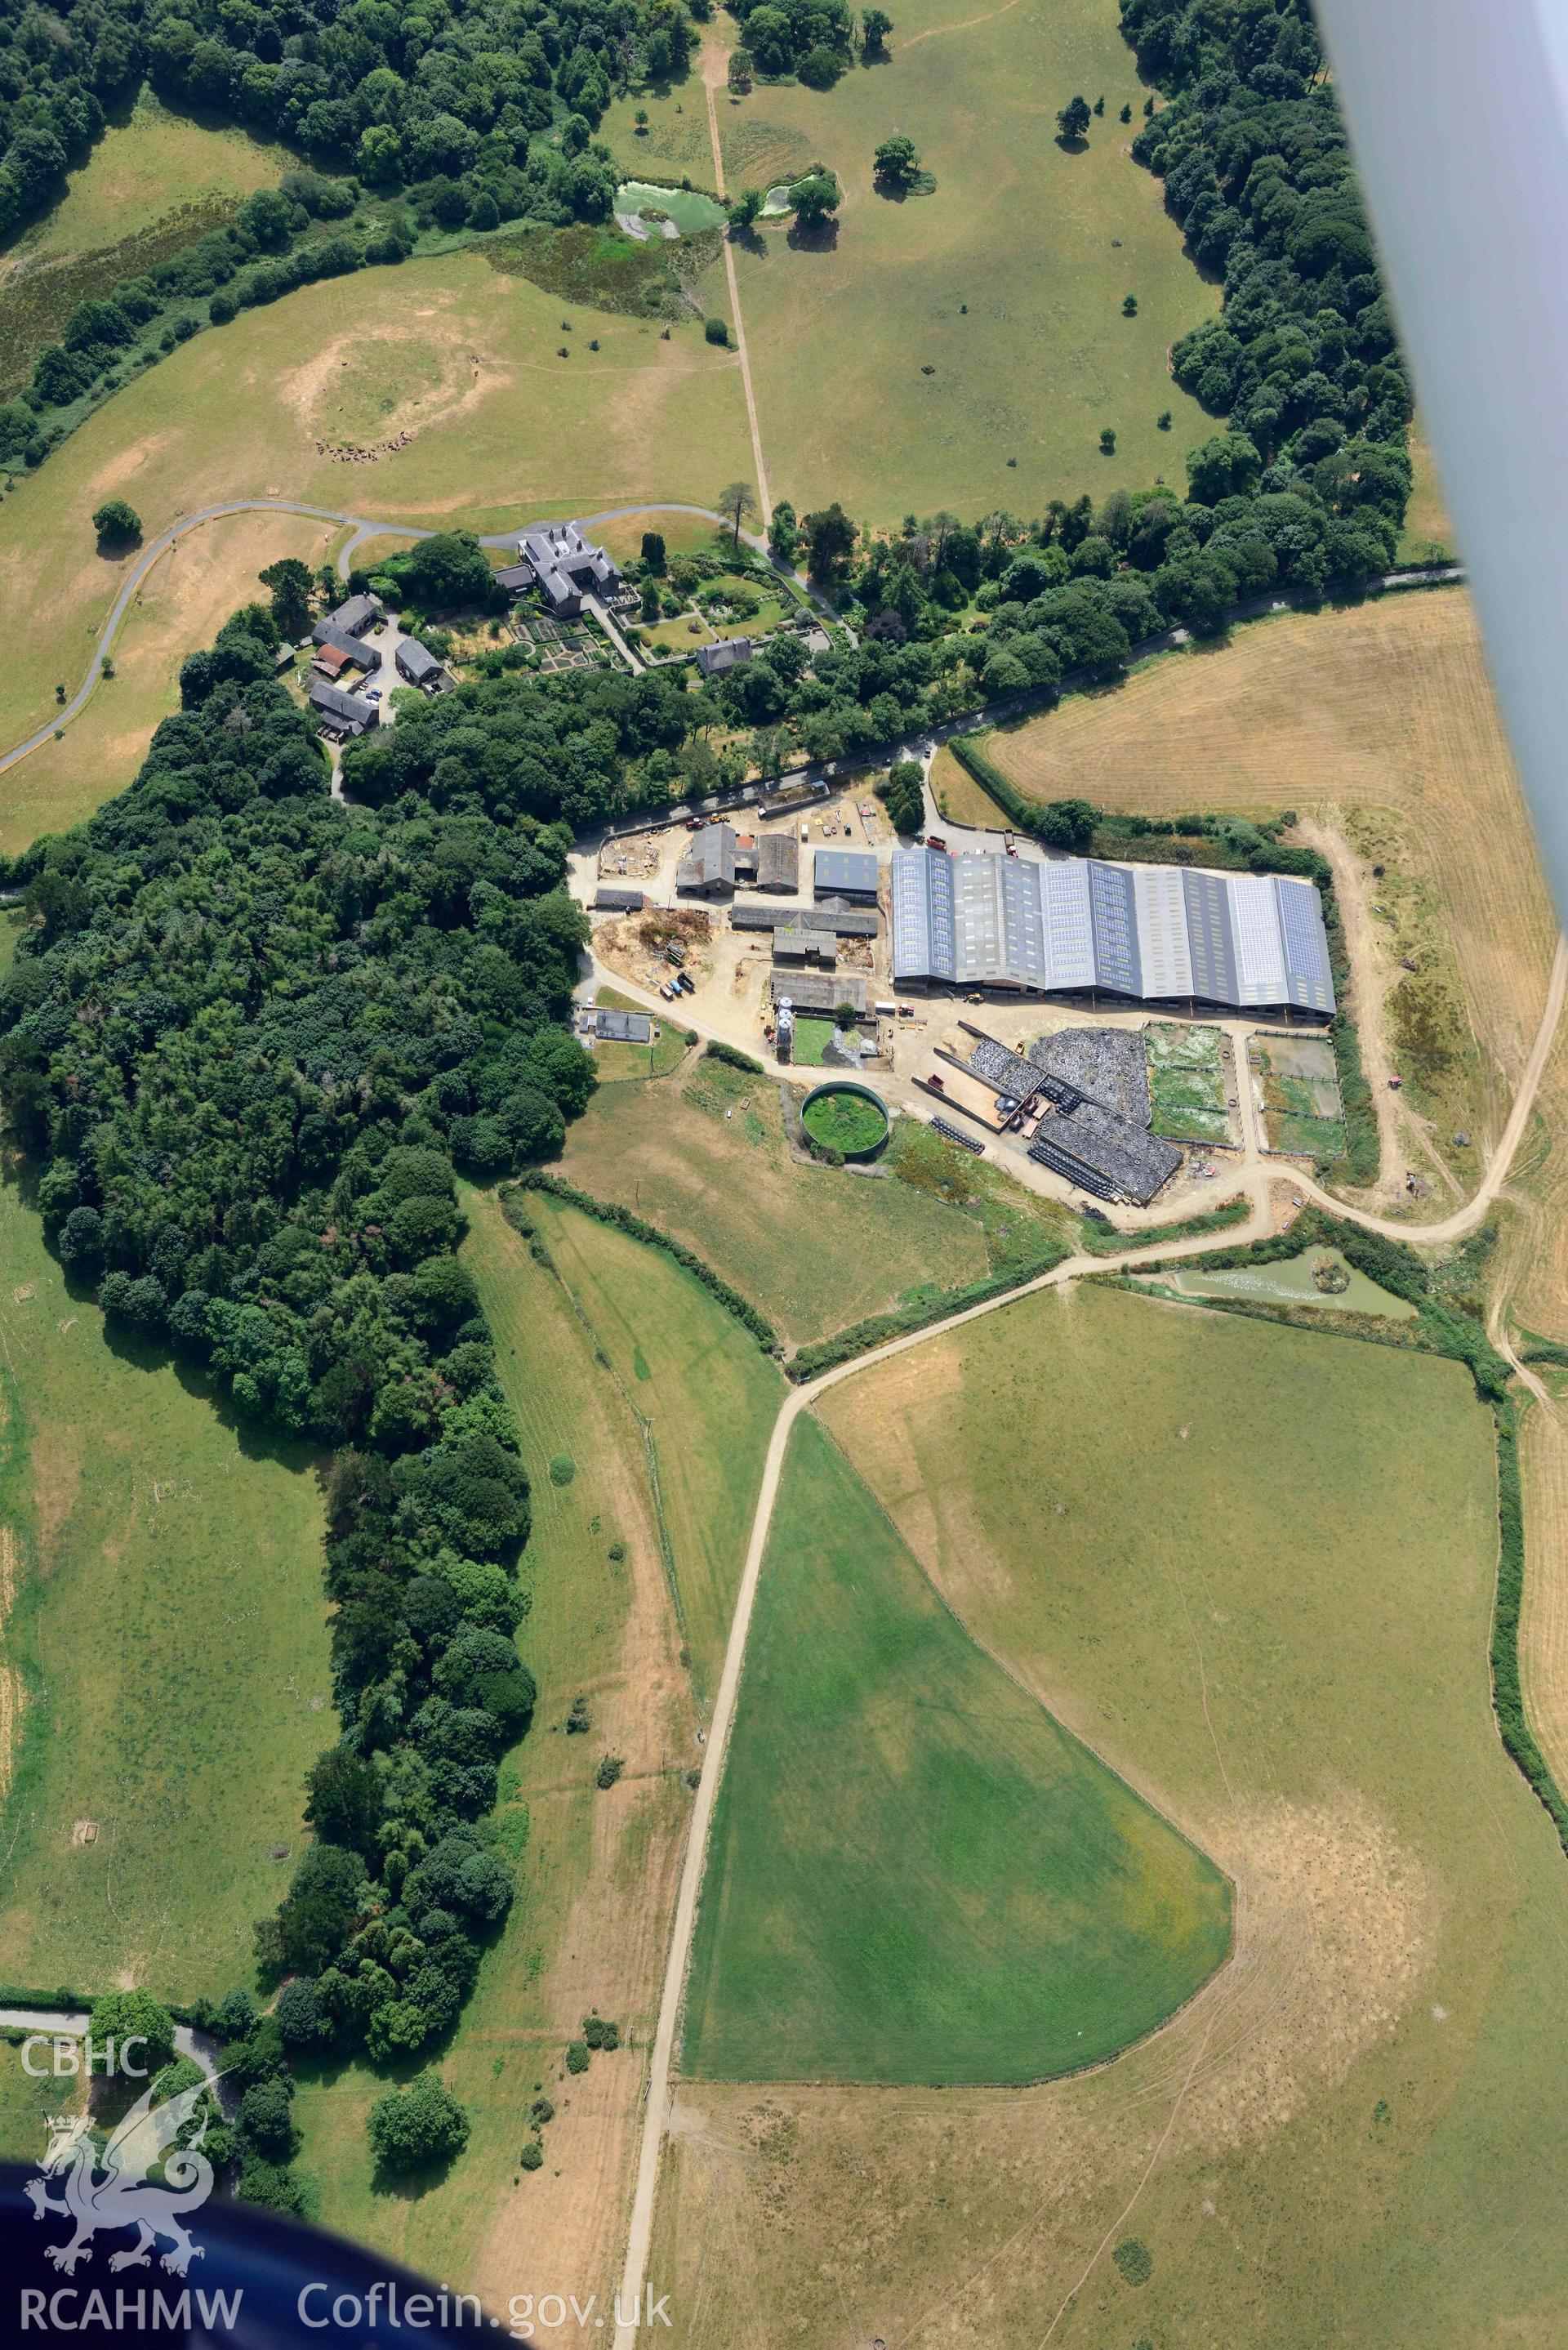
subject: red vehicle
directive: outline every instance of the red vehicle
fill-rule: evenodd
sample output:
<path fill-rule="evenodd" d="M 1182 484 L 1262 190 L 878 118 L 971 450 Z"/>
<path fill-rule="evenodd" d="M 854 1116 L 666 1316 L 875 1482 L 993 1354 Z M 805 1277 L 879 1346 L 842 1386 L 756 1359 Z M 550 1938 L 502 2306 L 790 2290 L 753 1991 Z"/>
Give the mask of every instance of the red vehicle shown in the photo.
<path fill-rule="evenodd" d="M 947 848 L 946 839 L 940 836 L 931 835 L 927 837 L 926 846 L 929 848 L 945 852 Z"/>
<path fill-rule="evenodd" d="M 929 1087 L 939 1092 L 945 1092 L 944 1080 L 935 1073 L 928 1077 L 927 1082 Z"/>

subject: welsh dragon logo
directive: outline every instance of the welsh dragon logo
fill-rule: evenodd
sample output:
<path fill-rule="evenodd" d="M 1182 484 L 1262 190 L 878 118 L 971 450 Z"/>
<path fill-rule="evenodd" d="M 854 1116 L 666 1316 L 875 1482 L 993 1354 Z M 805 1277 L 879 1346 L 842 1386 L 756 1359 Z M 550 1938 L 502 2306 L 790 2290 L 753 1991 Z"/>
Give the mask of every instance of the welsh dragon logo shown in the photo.
<path fill-rule="evenodd" d="M 212 2085 L 205 2079 L 155 2106 L 150 2086 L 117 2126 L 99 2158 L 87 2115 L 48 2116 L 49 2143 L 37 2175 L 24 2189 L 38 2220 L 57 2216 L 74 2224 L 71 2241 L 46 2247 L 46 2256 L 57 2269 L 72 2274 L 99 2232 L 137 2229 L 137 2241 L 109 2258 L 110 2271 L 147 2265 L 160 2239 L 171 2247 L 160 2256 L 161 2268 L 182 2277 L 203 2249 L 192 2241 L 181 2216 L 199 2209 L 213 2189 L 213 2169 L 201 2148 L 207 2125 L 205 2114 L 188 2145 L 179 2144 L 180 2134 L 202 2107 Z M 161 2163 L 162 2183 L 149 2183 L 149 2173 Z M 51 2180 L 63 2190 L 57 2198 L 48 2192 Z"/>

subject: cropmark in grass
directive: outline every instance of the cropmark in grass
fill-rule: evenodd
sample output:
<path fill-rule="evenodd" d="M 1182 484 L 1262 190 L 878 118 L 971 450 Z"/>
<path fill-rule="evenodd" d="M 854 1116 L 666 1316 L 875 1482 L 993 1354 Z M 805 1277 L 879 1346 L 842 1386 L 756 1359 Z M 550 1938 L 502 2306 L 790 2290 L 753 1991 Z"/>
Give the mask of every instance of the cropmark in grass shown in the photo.
<path fill-rule="evenodd" d="M 794 1434 L 763 1572 L 746 1677 L 715 1819 L 688 1993 L 683 2066 L 698 2077 L 1017 2083 L 1068 2071 L 1110 2055 L 1168 2017 L 1221 1961 L 1230 1942 L 1230 1887 L 1217 1869 L 980 1650 L 922 1577 L 894 1528 L 821 1426 L 805 1419 Z"/>

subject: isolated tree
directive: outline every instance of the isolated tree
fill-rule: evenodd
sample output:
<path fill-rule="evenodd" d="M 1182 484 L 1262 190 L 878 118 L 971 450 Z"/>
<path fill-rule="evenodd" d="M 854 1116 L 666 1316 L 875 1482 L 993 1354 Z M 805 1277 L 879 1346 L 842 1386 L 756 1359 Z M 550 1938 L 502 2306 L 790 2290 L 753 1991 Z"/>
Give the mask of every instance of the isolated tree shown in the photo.
<path fill-rule="evenodd" d="M 1116 435 L 1115 428 L 1106 426 L 1102 428 L 1099 436 L 1099 444 L 1102 453 L 1107 455 L 1115 453 L 1116 443 Z"/>
<path fill-rule="evenodd" d="M 403 2091 L 391 2090 L 374 2104 L 369 2116 L 368 2130 L 372 2150 L 386 2169 L 400 2175 L 459 2154 L 467 2144 L 470 2126 L 465 2110 L 434 2074 L 423 2072 Z"/>
<path fill-rule="evenodd" d="M 1056 117 L 1059 131 L 1064 140 L 1076 141 L 1085 139 L 1092 119 L 1088 101 L 1081 95 L 1075 95 Z"/>
<path fill-rule="evenodd" d="M 1128 317 L 1136 316 L 1138 308 L 1137 296 L 1130 293 L 1124 296 L 1122 307 L 1122 316 Z"/>
<path fill-rule="evenodd" d="M 894 134 L 881 142 L 876 149 L 874 156 L 874 175 L 878 182 L 894 190 L 906 193 L 918 182 L 921 171 L 920 158 L 912 140 L 905 134 Z"/>
<path fill-rule="evenodd" d="M 868 57 L 885 54 L 888 36 L 893 28 L 893 21 L 882 9 L 872 7 L 862 11 L 860 22 L 862 53 Z"/>
<path fill-rule="evenodd" d="M 638 135 L 646 135 L 649 118 L 646 109 L 639 108 L 634 114 L 634 124 Z"/>
<path fill-rule="evenodd" d="M 893 764 L 884 783 L 877 786 L 877 795 L 883 800 L 889 820 L 899 834 L 909 835 L 921 831 L 924 820 L 923 773 L 919 761 L 904 760 Z"/>
<path fill-rule="evenodd" d="M 1093 112 L 1096 117 L 1103 117 L 1106 105 L 1106 99 L 1103 94 L 1096 99 L 1094 105 Z"/>
<path fill-rule="evenodd" d="M 743 522 L 758 511 L 755 495 L 748 484 L 738 481 L 727 484 L 721 492 L 716 502 L 718 512 L 731 524 L 734 544 L 738 549 L 740 532 Z"/>
<path fill-rule="evenodd" d="M 788 193 L 797 224 L 808 230 L 820 229 L 837 210 L 841 201 L 841 190 L 835 175 L 825 168 L 811 172 L 791 185 Z"/>
<path fill-rule="evenodd" d="M 784 562 L 793 564 L 799 544 L 799 527 L 795 511 L 791 502 L 783 499 L 774 508 L 768 526 L 768 541 L 771 551 Z"/>
<path fill-rule="evenodd" d="M 291 556 L 275 562 L 258 574 L 261 583 L 271 590 L 272 613 L 281 639 L 296 639 L 306 632 L 310 625 L 310 600 L 313 580 L 308 566 Z"/>
<path fill-rule="evenodd" d="M 821 583 L 830 584 L 841 577 L 847 567 L 856 545 L 857 526 L 836 500 L 828 507 L 803 517 L 801 529 L 807 549 L 810 576 Z"/>
<path fill-rule="evenodd" d="M 1119 113 L 1119 120 L 1124 124 L 1129 123 L 1131 120 L 1131 103 L 1124 103 Z"/>
<path fill-rule="evenodd" d="M 640 551 L 642 564 L 649 573 L 662 576 L 666 567 L 666 543 L 662 533 L 649 531 L 642 535 Z"/>
<path fill-rule="evenodd" d="M 751 229 L 762 213 L 765 200 L 764 192 L 756 188 L 746 188 L 735 198 L 730 207 L 730 218 L 732 225 L 742 233 Z"/>
<path fill-rule="evenodd" d="M 101 543 L 113 546 L 130 546 L 140 539 L 142 526 L 140 515 L 125 500 L 116 498 L 108 500 L 95 511 L 91 519 Z"/>

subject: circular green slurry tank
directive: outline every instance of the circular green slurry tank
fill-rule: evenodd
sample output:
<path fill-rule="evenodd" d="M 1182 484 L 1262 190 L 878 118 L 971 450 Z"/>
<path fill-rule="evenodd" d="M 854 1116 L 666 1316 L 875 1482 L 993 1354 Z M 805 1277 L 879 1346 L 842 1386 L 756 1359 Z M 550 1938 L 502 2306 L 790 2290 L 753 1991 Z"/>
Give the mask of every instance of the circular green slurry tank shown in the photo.
<path fill-rule="evenodd" d="M 890 1129 L 888 1111 L 880 1097 L 868 1088 L 849 1080 L 836 1079 L 814 1088 L 802 1105 L 802 1122 L 812 1139 L 823 1148 L 838 1151 L 846 1160 L 861 1161 L 874 1158 L 886 1143 Z"/>

